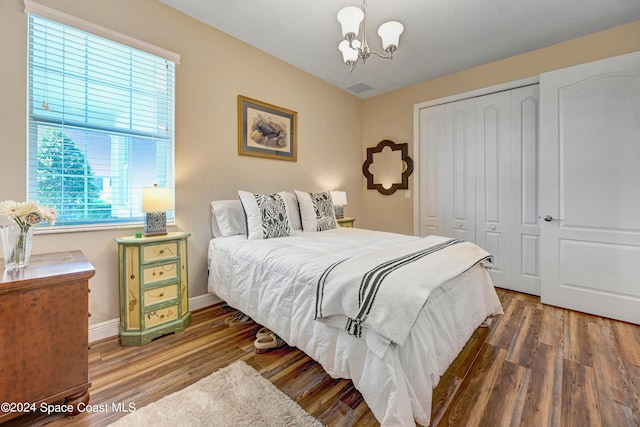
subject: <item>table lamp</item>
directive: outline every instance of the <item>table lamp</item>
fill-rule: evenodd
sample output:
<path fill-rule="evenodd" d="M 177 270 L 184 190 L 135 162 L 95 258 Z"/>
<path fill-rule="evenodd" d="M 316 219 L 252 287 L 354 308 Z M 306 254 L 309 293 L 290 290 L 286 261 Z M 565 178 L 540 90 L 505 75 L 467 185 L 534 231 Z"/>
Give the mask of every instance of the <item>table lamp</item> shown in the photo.
<path fill-rule="evenodd" d="M 153 187 L 144 187 L 142 197 L 142 211 L 145 212 L 144 225 L 144 236 L 166 235 L 166 210 L 175 210 L 175 205 L 173 195 L 170 188 L 159 188 L 155 183 Z"/>
<path fill-rule="evenodd" d="M 331 191 L 330 193 L 334 207 L 336 218 L 344 218 L 344 206 L 347 205 L 347 197 L 345 191 Z"/>

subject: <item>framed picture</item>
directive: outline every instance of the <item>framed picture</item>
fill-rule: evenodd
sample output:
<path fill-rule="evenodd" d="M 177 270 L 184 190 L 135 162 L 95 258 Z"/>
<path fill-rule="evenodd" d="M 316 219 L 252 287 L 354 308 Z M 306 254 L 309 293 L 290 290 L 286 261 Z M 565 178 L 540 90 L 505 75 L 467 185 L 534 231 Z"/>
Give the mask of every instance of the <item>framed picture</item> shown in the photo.
<path fill-rule="evenodd" d="M 290 110 L 239 95 L 238 100 L 238 154 L 292 161 L 297 161 L 297 113 Z"/>

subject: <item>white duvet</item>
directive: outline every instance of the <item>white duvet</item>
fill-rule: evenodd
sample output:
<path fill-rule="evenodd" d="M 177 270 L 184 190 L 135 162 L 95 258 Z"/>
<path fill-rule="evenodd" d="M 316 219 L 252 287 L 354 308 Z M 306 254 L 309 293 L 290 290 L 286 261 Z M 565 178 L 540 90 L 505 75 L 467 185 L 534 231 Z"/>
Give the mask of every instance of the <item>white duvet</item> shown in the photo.
<path fill-rule="evenodd" d="M 352 228 L 339 228 L 334 230 L 263 240 L 247 240 L 245 235 L 211 239 L 209 250 L 209 290 L 262 325 L 274 331 L 290 345 L 298 348 L 320 363 L 333 378 L 351 378 L 382 426 L 428 425 L 430 421 L 432 389 L 479 325 L 490 315 L 502 313 L 502 308 L 485 267 L 479 264 L 451 280 L 432 292 L 403 346 L 389 343 L 365 327 L 360 338 L 346 334 L 343 322 L 334 326 L 314 320 L 317 280 L 329 265 L 348 256 L 358 255 L 418 239 L 417 237 Z"/>

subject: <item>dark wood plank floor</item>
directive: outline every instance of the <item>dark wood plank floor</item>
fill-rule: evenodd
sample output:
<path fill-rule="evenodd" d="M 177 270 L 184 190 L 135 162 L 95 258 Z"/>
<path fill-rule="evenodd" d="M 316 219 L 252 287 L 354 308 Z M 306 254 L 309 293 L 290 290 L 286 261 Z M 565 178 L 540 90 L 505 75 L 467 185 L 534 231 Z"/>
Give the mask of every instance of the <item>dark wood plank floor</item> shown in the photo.
<path fill-rule="evenodd" d="M 615 321 L 540 304 L 536 297 L 498 289 L 506 314 L 495 319 L 490 328 L 479 328 L 442 378 L 434 391 L 432 425 L 477 426 L 640 426 L 640 326 Z M 329 426 L 374 426 L 378 424 L 351 381 L 331 379 L 320 366 L 297 349 L 286 348 L 259 355 L 253 353 L 254 334 L 260 326 L 255 324 L 231 328 L 223 322 L 231 315 L 230 309 L 218 305 L 194 312 L 192 325 L 182 334 L 164 336 L 145 347 L 121 348 L 116 338 L 93 344 L 90 351 L 91 405 L 106 405 L 110 409 L 104 412 L 84 413 L 72 419 L 51 416 L 45 419 L 25 417 L 10 421 L 7 425 L 88 426 L 104 426 L 125 414 L 113 410 L 111 404 L 134 405 L 138 408 L 180 389 L 239 359 L 247 362 L 320 421 Z"/>

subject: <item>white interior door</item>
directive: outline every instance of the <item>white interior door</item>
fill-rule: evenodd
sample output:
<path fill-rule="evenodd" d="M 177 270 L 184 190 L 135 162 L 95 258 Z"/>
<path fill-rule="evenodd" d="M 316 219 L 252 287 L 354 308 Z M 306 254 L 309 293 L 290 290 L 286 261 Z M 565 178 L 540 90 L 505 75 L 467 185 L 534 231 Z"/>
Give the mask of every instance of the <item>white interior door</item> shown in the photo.
<path fill-rule="evenodd" d="M 640 324 L 640 52 L 630 54 L 543 74 L 541 78 L 540 177 L 540 215 L 548 220 L 541 223 L 541 302 Z"/>

